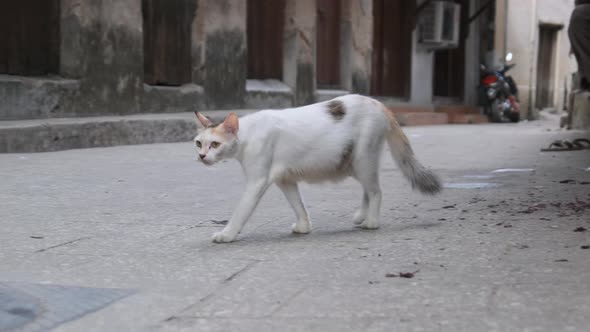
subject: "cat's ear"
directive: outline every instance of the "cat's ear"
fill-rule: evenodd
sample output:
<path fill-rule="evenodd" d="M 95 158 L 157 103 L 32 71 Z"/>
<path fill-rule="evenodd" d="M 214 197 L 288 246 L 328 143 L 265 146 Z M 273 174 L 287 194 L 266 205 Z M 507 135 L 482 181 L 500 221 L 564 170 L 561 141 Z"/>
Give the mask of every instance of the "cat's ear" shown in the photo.
<path fill-rule="evenodd" d="M 223 126 L 226 132 L 229 133 L 233 134 L 237 134 L 239 127 L 239 122 L 237 114 L 233 112 L 231 112 L 225 119 L 223 123 Z"/>
<path fill-rule="evenodd" d="M 212 124 L 212 123 L 209 119 L 198 112 L 194 112 L 198 120 L 198 122 L 202 127 L 203 128 L 208 128 L 213 125 Z"/>

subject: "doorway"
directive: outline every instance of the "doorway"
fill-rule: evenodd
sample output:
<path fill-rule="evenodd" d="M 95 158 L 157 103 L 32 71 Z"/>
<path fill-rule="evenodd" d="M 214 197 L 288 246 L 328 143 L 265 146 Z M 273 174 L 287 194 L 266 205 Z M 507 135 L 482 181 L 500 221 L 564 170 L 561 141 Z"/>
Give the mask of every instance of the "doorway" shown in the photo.
<path fill-rule="evenodd" d="M 469 9 L 469 0 L 455 0 L 454 2 L 461 5 L 460 14 L 460 29 L 459 44 L 456 48 L 440 50 L 436 51 L 434 55 L 433 91 L 434 97 L 443 97 L 457 99 L 462 99 L 464 95 L 466 50 L 465 46 L 466 42 L 466 31 L 469 28 L 466 23 L 468 19 Z"/>
<path fill-rule="evenodd" d="M 283 74 L 283 36 L 285 12 L 285 0 L 248 0 L 247 5 L 247 50 L 248 54 L 247 69 L 247 78 L 252 79 L 275 79 L 282 80 Z"/>
<path fill-rule="evenodd" d="M 340 0 L 317 0 L 317 61 L 316 59 L 317 83 L 318 87 L 323 88 L 338 88 L 340 84 L 340 29 L 341 9 Z"/>
<path fill-rule="evenodd" d="M 191 27 L 196 8 L 196 0 L 177 0 L 173 1 L 163 0 L 142 0 L 143 28 L 144 54 L 144 81 L 148 84 L 155 85 L 178 86 L 192 81 L 191 50 Z"/>
<path fill-rule="evenodd" d="M 536 95 L 536 108 L 540 109 L 554 107 L 554 89 L 553 89 L 555 81 L 554 69 L 555 65 L 555 55 L 557 36 L 560 27 L 552 25 L 539 25 L 539 40 L 537 64 Z"/>
<path fill-rule="evenodd" d="M 414 0 L 374 0 L 373 5 L 374 24 L 371 90 L 371 95 L 409 98 L 410 92 L 411 78 L 412 33 L 414 28 L 416 5 Z"/>
<path fill-rule="evenodd" d="M 0 73 L 14 75 L 32 76 L 36 75 L 59 74 L 60 32 L 60 0 L 46 0 L 42 1 L 32 0 L 20 0 L 18 1 L 0 1 Z"/>

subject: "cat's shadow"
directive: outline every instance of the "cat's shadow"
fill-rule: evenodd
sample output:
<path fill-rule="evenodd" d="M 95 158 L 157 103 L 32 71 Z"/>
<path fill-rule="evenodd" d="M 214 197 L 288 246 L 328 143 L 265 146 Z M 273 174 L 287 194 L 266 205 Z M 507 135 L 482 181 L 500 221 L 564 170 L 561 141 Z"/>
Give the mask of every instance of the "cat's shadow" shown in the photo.
<path fill-rule="evenodd" d="M 285 233 L 277 235 L 254 233 L 249 233 L 239 236 L 238 240 L 234 244 L 270 243 L 308 241 L 328 241 L 332 242 L 345 241 L 349 241 L 370 240 L 376 237 L 390 236 L 395 233 L 398 236 L 403 236 L 404 232 L 409 230 L 426 229 L 443 226 L 443 222 L 423 222 L 421 223 L 389 224 L 382 224 L 379 229 L 363 229 L 357 226 L 352 226 L 349 228 L 332 228 L 328 225 L 314 228 L 310 234 L 301 234 Z"/>

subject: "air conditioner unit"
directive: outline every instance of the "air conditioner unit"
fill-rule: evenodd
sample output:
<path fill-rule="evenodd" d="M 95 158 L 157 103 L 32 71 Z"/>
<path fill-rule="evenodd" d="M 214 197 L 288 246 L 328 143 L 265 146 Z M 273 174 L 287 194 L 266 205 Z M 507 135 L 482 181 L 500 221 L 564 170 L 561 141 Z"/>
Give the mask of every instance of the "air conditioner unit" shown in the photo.
<path fill-rule="evenodd" d="M 460 17 L 460 13 L 461 5 L 450 1 L 432 1 L 422 10 L 418 19 L 419 25 L 419 42 L 429 48 L 436 49 L 457 47 L 459 43 Z"/>

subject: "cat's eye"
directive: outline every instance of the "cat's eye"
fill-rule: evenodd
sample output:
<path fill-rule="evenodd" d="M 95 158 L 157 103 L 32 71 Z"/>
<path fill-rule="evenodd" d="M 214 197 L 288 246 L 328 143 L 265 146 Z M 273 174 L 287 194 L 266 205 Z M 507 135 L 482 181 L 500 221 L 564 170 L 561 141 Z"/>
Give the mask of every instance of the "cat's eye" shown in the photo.
<path fill-rule="evenodd" d="M 221 143 L 213 141 L 212 143 L 211 141 L 211 148 L 217 148 L 221 145 L 219 144 Z"/>
<path fill-rule="evenodd" d="M 202 143 L 200 141 L 196 141 L 196 145 L 199 149 L 200 148 L 202 147 Z"/>

